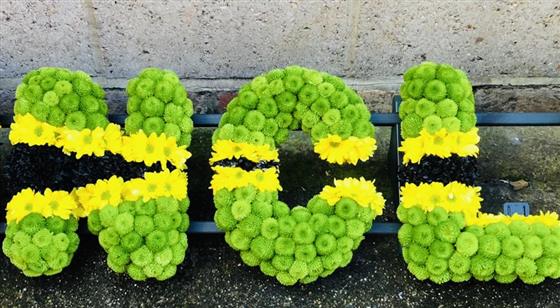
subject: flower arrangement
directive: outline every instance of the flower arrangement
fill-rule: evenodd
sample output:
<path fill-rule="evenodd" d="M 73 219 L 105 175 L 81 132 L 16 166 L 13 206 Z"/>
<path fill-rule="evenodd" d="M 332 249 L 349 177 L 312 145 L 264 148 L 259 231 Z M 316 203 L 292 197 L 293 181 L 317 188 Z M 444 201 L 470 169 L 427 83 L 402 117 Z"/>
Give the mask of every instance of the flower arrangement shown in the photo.
<path fill-rule="evenodd" d="M 154 133 L 158 136 L 164 134 L 168 137 L 175 137 L 178 145 L 189 147 L 191 140 L 191 134 L 193 127 L 193 122 L 191 118 L 193 111 L 193 105 L 178 77 L 173 71 L 154 68 L 146 68 L 139 75 L 129 81 L 126 89 L 128 96 L 127 111 L 129 114 L 125 122 L 125 129 L 127 133 L 133 134 L 141 130 L 147 135 Z"/>
<path fill-rule="evenodd" d="M 474 112 L 474 98 L 470 81 L 465 73 L 448 65 L 425 62 L 407 70 L 403 77 L 404 81 L 400 89 L 400 93 L 403 102 L 399 109 L 399 114 L 402 121 L 402 128 L 401 133 L 404 139 L 418 137 L 423 129 L 433 134 L 443 128 L 448 132 L 467 132 L 476 126 L 476 116 Z"/>
<path fill-rule="evenodd" d="M 172 172 L 146 173 L 144 179 L 135 179 L 125 182 L 120 178 L 115 177 L 105 181 L 101 180 L 96 183 L 77 189 L 76 194 L 78 199 L 85 207 L 88 218 L 88 229 L 99 237 L 99 243 L 108 254 L 107 263 L 112 270 L 118 273 L 127 273 L 132 279 L 142 281 L 148 278 L 154 278 L 158 280 L 165 280 L 175 275 L 177 266 L 183 262 L 187 245 L 186 232 L 189 226 L 189 218 L 186 212 L 190 202 L 187 196 L 187 180 L 186 175 L 178 170 Z"/>
<path fill-rule="evenodd" d="M 76 159 L 80 159 L 83 155 L 102 157 L 107 153 L 118 154 L 127 162 L 136 162 L 151 166 L 158 161 L 165 170 L 170 162 L 175 168 L 186 169 L 185 161 L 190 157 L 190 153 L 186 151 L 185 146 L 178 146 L 174 138 L 163 134 L 159 136 L 153 133 L 148 136 L 141 130 L 129 136 L 125 136 L 118 125 L 110 123 L 104 128 L 98 127 L 92 130 L 86 128 L 79 131 L 73 130 L 66 127 L 56 127 L 38 120 L 30 114 L 16 115 L 10 131 L 9 138 L 12 145 L 25 144 L 32 146 L 39 146 L 44 145 L 58 147 L 66 154 L 75 154 Z"/>
<path fill-rule="evenodd" d="M 78 218 L 87 217 L 89 230 L 99 236 L 99 242 L 108 254 L 107 264 L 115 272 L 126 273 L 135 280 L 168 279 L 175 274 L 177 265 L 183 261 L 187 245 L 185 233 L 189 225 L 187 188 L 186 161 L 191 154 L 185 149 L 190 143 L 192 104 L 174 72 L 152 68 L 145 69 L 127 86 L 129 115 L 125 123 L 125 134 L 118 125 L 109 123 L 103 89 L 84 73 L 55 68 L 41 68 L 26 75 L 16 94 L 15 115 L 9 137 L 14 149 L 8 159 L 8 190 L 13 196 L 7 207 L 8 232 L 3 244 L 3 251 L 26 276 L 53 275 L 68 265 L 79 242 L 76 231 Z"/>
<path fill-rule="evenodd" d="M 23 78 L 22 83 L 16 88 L 14 111 L 16 115 L 30 114 L 39 121 L 58 127 L 65 126 L 71 129 L 80 130 L 87 128 L 92 129 L 99 127 L 105 128 L 109 123 L 106 117 L 108 108 L 104 99 L 105 95 L 103 88 L 93 81 L 87 73 L 80 71 L 73 72 L 63 68 L 45 67 L 27 73 Z"/>
<path fill-rule="evenodd" d="M 301 129 L 311 135 L 316 153 L 329 162 L 338 164 L 349 163 L 355 164 L 359 161 L 365 161 L 371 157 L 376 148 L 373 126 L 370 121 L 370 114 L 361 97 L 353 90 L 346 86 L 339 77 L 297 66 L 289 66 L 284 69 L 276 69 L 255 78 L 240 89 L 238 96 L 230 102 L 213 137 L 213 143 L 222 140 L 259 145 L 266 144 L 274 148 L 288 138 L 289 130 Z"/>
<path fill-rule="evenodd" d="M 213 137 L 213 152 L 210 161 L 214 174 L 211 182 L 216 210 L 214 219 L 218 227 L 226 232 L 225 240 L 231 247 L 239 252 L 244 264 L 257 267 L 266 275 L 274 277 L 282 284 L 288 286 L 298 283 L 309 283 L 333 273 L 337 268 L 346 266 L 352 260 L 352 253 L 360 244 L 366 231 L 370 229 L 374 218 L 382 213 L 385 201 L 372 182 L 364 179 L 351 179 L 335 180 L 334 186 L 326 186 L 322 192 L 311 199 L 306 207 L 296 206 L 292 208 L 278 200 L 278 191 L 282 190 L 278 176 L 278 152 L 276 147 L 287 139 L 289 130 L 301 128 L 312 136 L 315 151 L 323 159 L 331 163 L 352 164 L 369 159 L 376 147 L 373 127 L 369 121 L 370 115 L 362 99 L 337 77 L 297 66 L 290 66 L 284 69 L 276 69 L 255 78 L 241 89 L 238 96 L 231 101 Z"/>
<path fill-rule="evenodd" d="M 471 85 L 464 73 L 447 65 L 441 65 L 428 62 L 412 68 L 405 73 L 401 94 L 404 100 L 400 110 L 403 142 L 399 150 L 403 152 L 403 164 L 399 172 L 400 179 L 405 183 L 400 190 L 400 203 L 396 214 L 403 224 L 398 233 L 404 259 L 410 272 L 419 280 L 429 280 L 438 284 L 449 282 L 463 282 L 473 278 L 482 281 L 495 280 L 500 283 L 510 283 L 518 279 L 527 284 L 539 284 L 548 277 L 554 279 L 560 278 L 560 221 L 557 213 L 543 213 L 526 217 L 518 215 L 489 214 L 481 212 L 480 187 L 471 186 L 475 183 L 479 136 L 475 127 L 474 102 Z"/>
<path fill-rule="evenodd" d="M 404 223 L 397 235 L 402 248 L 403 256 L 410 272 L 419 280 L 430 280 L 439 284 L 450 281 L 461 282 L 474 278 L 480 281 L 488 281 L 493 279 L 500 283 L 511 283 L 518 278 L 526 284 L 538 284 L 549 278 L 556 279 L 560 278 L 560 221 L 557 213 L 544 213 L 527 217 L 497 215 L 477 213 L 473 216 L 471 211 L 455 210 L 449 211 L 440 206 L 428 211 L 420 205 L 407 208 L 401 205 L 398 211 L 399 220 Z M 414 197 L 401 190 L 401 196 Z"/>
<path fill-rule="evenodd" d="M 45 190 L 44 194 L 35 192 L 30 189 L 25 189 L 13 197 L 7 206 L 7 221 L 6 236 L 2 244 L 2 251 L 18 269 L 22 271 L 25 276 L 34 277 L 45 275 L 49 276 L 59 273 L 70 264 L 74 254 L 78 247 L 80 241 L 76 231 L 78 227 L 78 205 L 68 192 Z"/>

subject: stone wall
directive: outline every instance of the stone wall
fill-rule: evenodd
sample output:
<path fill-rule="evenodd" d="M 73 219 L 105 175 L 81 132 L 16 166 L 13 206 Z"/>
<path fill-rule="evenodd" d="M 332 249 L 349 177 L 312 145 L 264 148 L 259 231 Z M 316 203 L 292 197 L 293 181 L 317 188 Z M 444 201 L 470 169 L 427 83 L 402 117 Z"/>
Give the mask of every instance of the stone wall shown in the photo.
<path fill-rule="evenodd" d="M 131 1 L 75 0 L 57 1 L 1 0 L 0 12 L 0 112 L 10 111 L 15 87 L 25 71 L 42 66 L 61 66 L 87 71 L 108 89 L 113 89 L 117 100 L 111 102 L 116 111 L 121 104 L 122 96 L 119 92 L 127 80 L 145 66 L 158 66 L 173 69 L 183 78 L 188 78 L 186 85 L 193 94 L 199 112 L 217 112 L 242 82 L 269 69 L 294 63 L 330 72 L 344 77 L 362 93 L 373 111 L 389 111 L 391 97 L 399 86 L 401 73 L 408 67 L 424 60 L 448 62 L 468 72 L 477 88 L 477 100 L 481 110 L 512 111 L 560 111 L 560 4 L 554 0 L 534 1 L 362 1 L 356 0 L 316 1 Z"/>

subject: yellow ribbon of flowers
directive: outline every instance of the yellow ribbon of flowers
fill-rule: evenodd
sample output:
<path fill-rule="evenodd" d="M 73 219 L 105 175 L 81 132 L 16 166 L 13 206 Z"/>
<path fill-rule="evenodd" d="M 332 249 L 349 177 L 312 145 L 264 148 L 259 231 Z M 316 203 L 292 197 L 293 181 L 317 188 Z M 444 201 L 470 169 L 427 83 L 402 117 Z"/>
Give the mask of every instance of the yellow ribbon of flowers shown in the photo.
<path fill-rule="evenodd" d="M 480 140 L 478 133 L 478 128 L 474 128 L 467 132 L 449 132 L 445 129 L 441 129 L 433 135 L 424 129 L 420 132 L 420 136 L 412 138 L 408 138 L 403 141 L 399 151 L 404 152 L 403 160 L 403 164 L 414 163 L 418 163 L 422 157 L 429 155 L 434 155 L 443 158 L 451 157 L 452 153 L 462 157 L 473 156 L 477 157 L 479 150 L 477 145 Z"/>
<path fill-rule="evenodd" d="M 278 172 L 276 168 L 258 169 L 246 171 L 238 167 L 232 167 L 214 166 L 212 168 L 215 173 L 212 178 L 210 188 L 215 192 L 223 188 L 231 191 L 232 190 L 241 187 L 252 185 L 257 189 L 261 191 L 266 191 L 273 192 L 282 190 L 278 177 Z"/>
<path fill-rule="evenodd" d="M 362 176 L 359 180 L 354 178 L 346 178 L 342 180 L 334 179 L 334 186 L 325 186 L 318 196 L 325 200 L 329 205 L 334 205 L 342 198 L 346 197 L 355 200 L 361 207 L 369 207 L 374 210 L 376 215 L 382 215 L 385 204 L 385 200 L 381 193 L 377 192 L 373 181 L 367 181 Z"/>
<path fill-rule="evenodd" d="M 462 212 L 467 220 L 475 218 L 481 207 L 482 198 L 480 196 L 481 187 L 468 186 L 459 182 L 453 181 L 446 185 L 440 182 L 424 183 L 417 185 L 411 183 L 407 183 L 401 187 L 400 193 L 401 197 L 400 203 L 404 208 L 418 207 L 428 212 L 437 207 L 443 208 L 449 212 Z"/>
<path fill-rule="evenodd" d="M 212 147 L 213 152 L 210 161 L 211 164 L 225 159 L 231 159 L 235 158 L 238 159 L 242 157 L 254 162 L 265 161 L 278 161 L 278 151 L 271 148 L 268 144 L 258 145 L 247 143 L 236 142 L 229 140 L 218 140 Z"/>
<path fill-rule="evenodd" d="M 321 159 L 325 160 L 331 163 L 343 164 L 348 163 L 356 165 L 358 161 L 367 161 L 373 154 L 377 148 L 375 139 L 370 137 L 362 138 L 358 138 L 354 136 L 344 139 L 338 135 L 328 135 L 328 136 L 319 140 L 314 146 L 314 151 L 319 154 Z"/>
<path fill-rule="evenodd" d="M 470 225 L 477 225 L 484 226 L 495 223 L 502 223 L 509 224 L 515 221 L 521 221 L 530 224 L 537 223 L 541 223 L 550 227 L 560 226 L 560 221 L 558 213 L 548 212 L 543 213 L 542 211 L 537 215 L 530 215 L 528 216 L 520 215 L 516 213 L 511 216 L 506 215 L 502 214 L 478 213 L 478 216 L 470 221 L 466 221 Z"/>
<path fill-rule="evenodd" d="M 67 220 L 71 215 L 78 217 L 78 211 L 79 207 L 76 201 L 70 193 L 63 191 L 53 191 L 47 188 L 43 194 L 36 192 L 29 188 L 28 188 L 21 191 L 12 198 L 7 205 L 6 219 L 8 223 L 13 222 L 18 222 L 31 213 L 37 213 L 47 218 L 52 216 L 56 216 Z"/>
<path fill-rule="evenodd" d="M 146 172 L 144 178 L 138 178 L 126 181 L 119 177 L 114 176 L 107 180 L 99 180 L 94 184 L 88 184 L 84 187 L 75 189 L 73 192 L 82 210 L 79 217 L 86 217 L 92 210 L 100 209 L 108 205 L 117 206 L 124 201 L 135 201 L 141 199 L 145 202 L 160 197 L 171 197 L 181 200 L 186 198 L 187 194 L 187 175 L 179 170 L 170 171 L 166 170 L 161 172 Z"/>
<path fill-rule="evenodd" d="M 163 134 L 158 136 L 153 132 L 149 137 L 141 131 L 130 136 L 124 136 L 119 125 L 110 123 L 105 129 L 99 127 L 93 130 L 85 129 L 79 131 L 70 129 L 66 127 L 56 127 L 36 119 L 30 114 L 15 116 L 15 122 L 11 124 L 9 138 L 12 144 L 24 143 L 31 146 L 38 145 L 44 145 L 55 146 L 62 149 L 65 154 L 75 153 L 78 159 L 85 155 L 90 156 L 103 156 L 107 152 L 121 155 L 127 162 L 141 162 L 149 166 L 157 162 L 161 163 L 163 169 L 167 169 L 167 162 L 171 162 L 178 169 L 186 169 L 186 161 L 191 155 L 184 146 L 178 146 L 174 137 L 168 137 Z"/>
<path fill-rule="evenodd" d="M 427 212 L 431 211 L 437 207 L 443 208 L 449 212 L 458 212 L 463 213 L 465 217 L 466 225 L 474 225 L 485 226 L 490 224 L 502 222 L 508 224 L 514 221 L 522 221 L 528 223 L 542 223 L 548 226 L 560 226 L 560 221 L 558 213 L 549 212 L 526 216 L 516 214 L 509 216 L 502 214 L 498 214 L 484 213 L 480 212 L 482 198 L 480 198 L 480 187 L 473 187 L 457 182 L 452 182 L 446 185 L 438 182 L 434 182 L 429 184 L 423 183 L 418 185 L 407 183 L 402 187 L 400 192 L 401 198 L 400 203 L 404 208 L 418 207 Z"/>

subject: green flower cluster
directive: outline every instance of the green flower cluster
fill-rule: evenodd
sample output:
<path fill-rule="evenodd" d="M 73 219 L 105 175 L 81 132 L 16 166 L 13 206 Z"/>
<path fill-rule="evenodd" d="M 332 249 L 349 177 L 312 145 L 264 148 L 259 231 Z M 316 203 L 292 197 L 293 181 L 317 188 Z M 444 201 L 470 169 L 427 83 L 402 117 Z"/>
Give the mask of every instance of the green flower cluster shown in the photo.
<path fill-rule="evenodd" d="M 191 141 L 191 133 L 193 129 L 193 122 L 191 118 L 193 111 L 193 105 L 178 77 L 173 71 L 154 68 L 146 68 L 140 72 L 138 76 L 129 81 L 126 89 L 128 97 L 127 109 L 128 115 L 125 121 L 125 131 L 130 134 L 142 130 L 148 135 L 155 133 L 159 135 L 163 133 L 167 136 L 175 137 L 179 145 L 189 146 Z"/>
<path fill-rule="evenodd" d="M 430 62 L 425 62 L 409 69 L 404 75 L 404 82 L 399 90 L 403 101 L 398 110 L 402 123 L 401 135 L 405 138 L 418 136 L 423 128 L 433 134 L 443 127 L 449 132 L 459 131 L 466 132 L 476 125 L 475 103 L 471 84 L 466 74 L 462 71 L 446 64 L 438 64 Z"/>
<path fill-rule="evenodd" d="M 284 203 L 278 200 L 277 193 L 257 191 L 252 185 L 232 190 L 221 189 L 213 196 L 217 210 L 214 219 L 218 227 L 226 232 L 225 241 L 233 248 L 239 251 L 243 262 L 250 266 L 259 266 L 261 271 L 266 275 L 275 277 L 283 285 L 293 285 L 297 282 L 310 283 L 321 277 L 325 277 L 334 272 L 337 268 L 346 266 L 352 260 L 352 251 L 356 249 L 364 238 L 364 233 L 370 229 L 375 216 L 372 209 L 359 206 L 353 199 L 343 198 L 334 206 L 329 205 L 326 201 L 317 196 L 311 199 L 306 207 L 298 206 L 291 209 Z"/>
<path fill-rule="evenodd" d="M 23 218 L 19 223 L 11 223 L 7 225 L 6 236 L 2 244 L 2 250 L 4 254 L 10 258 L 11 263 L 21 270 L 27 277 L 37 277 L 43 275 L 54 275 L 60 272 L 70 264 L 73 256 L 78 247 L 80 241 L 76 231 L 78 227 L 78 221 L 72 216 L 66 220 L 56 216 L 45 218 L 41 215 L 37 213 L 32 213 Z"/>
<path fill-rule="evenodd" d="M 98 235 L 99 243 L 108 254 L 107 263 L 112 270 L 118 273 L 126 273 L 134 280 L 143 281 L 150 277 L 162 281 L 175 275 L 177 266 L 183 262 L 187 247 L 187 239 L 186 232 L 189 226 L 189 218 L 186 213 L 190 201 L 186 199 L 180 201 L 167 197 L 161 197 L 147 202 L 140 200 L 134 202 L 126 201 L 121 203 L 118 207 L 106 206 L 99 210 L 92 211 L 88 218 L 88 227 L 91 232 Z"/>
<path fill-rule="evenodd" d="M 398 238 L 402 248 L 403 256 L 410 272 L 420 280 L 429 279 L 434 282 L 440 284 L 450 281 L 459 282 L 467 281 L 472 277 L 481 281 L 495 280 L 500 283 L 510 283 L 519 278 L 526 284 L 538 284 L 548 277 L 555 279 L 560 278 L 560 227 L 551 228 L 541 223 L 529 224 L 517 221 L 508 224 L 496 223 L 483 227 L 474 225 L 465 227 L 465 221 L 462 213 L 448 213 L 441 207 L 427 213 L 416 207 L 407 209 L 399 207 L 397 213 L 403 225 L 399 230 Z"/>
<path fill-rule="evenodd" d="M 238 96 L 229 103 L 217 129 L 213 136 L 213 143 L 220 139 L 230 140 L 255 144 L 268 144 L 274 147 L 287 139 L 290 130 L 302 129 L 310 134 L 314 142 L 331 134 L 335 134 L 345 138 L 352 136 L 361 137 L 371 137 L 374 133 L 374 126 L 369 122 L 370 114 L 361 97 L 353 90 L 345 85 L 342 79 L 325 73 L 297 66 L 289 66 L 284 69 L 274 69 L 265 74 L 255 77 L 252 81 L 241 88 Z"/>
<path fill-rule="evenodd" d="M 71 71 L 64 68 L 44 67 L 28 72 L 24 77 L 21 84 L 16 88 L 16 99 L 14 107 L 15 114 L 25 114 L 30 113 L 37 119 L 58 127 L 65 126 L 71 129 L 80 130 L 85 128 L 92 129 L 99 127 L 105 128 L 109 123 L 106 116 L 108 111 L 107 105 L 104 99 L 105 93 L 102 87 L 93 81 L 87 73 L 80 71 Z"/>

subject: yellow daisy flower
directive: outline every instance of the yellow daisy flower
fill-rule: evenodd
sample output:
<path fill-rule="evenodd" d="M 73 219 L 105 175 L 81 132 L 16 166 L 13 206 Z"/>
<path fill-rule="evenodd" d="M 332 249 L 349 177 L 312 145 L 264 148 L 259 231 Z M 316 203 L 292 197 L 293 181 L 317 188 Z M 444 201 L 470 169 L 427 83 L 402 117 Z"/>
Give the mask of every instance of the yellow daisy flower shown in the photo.
<path fill-rule="evenodd" d="M 166 195 L 167 191 L 167 187 L 166 186 L 167 182 L 167 178 L 169 178 L 169 172 L 165 172 L 157 173 L 155 172 L 145 173 L 146 189 L 144 199 L 146 201 L 150 199 L 157 198 L 157 197 Z"/>
<path fill-rule="evenodd" d="M 184 170 L 186 167 L 186 160 L 191 157 L 191 153 L 187 151 L 185 146 L 178 146 L 175 140 L 175 137 L 164 138 L 162 145 L 162 149 L 163 157 L 170 162 L 180 170 Z M 162 168 L 167 170 L 167 164 L 162 162 Z"/>
<path fill-rule="evenodd" d="M 452 182 L 446 185 L 436 182 L 432 183 L 422 183 L 418 185 L 407 183 L 401 188 L 400 195 L 401 205 L 407 208 L 418 206 L 426 211 L 430 211 L 437 207 L 441 207 L 450 212 L 461 212 L 470 217 L 475 217 L 481 206 L 480 187 L 473 187 L 457 182 Z"/>
<path fill-rule="evenodd" d="M 420 134 L 424 141 L 424 145 L 425 153 L 429 155 L 434 155 L 442 158 L 451 157 L 451 149 L 448 143 L 447 136 L 447 132 L 445 129 L 441 129 L 433 135 L 426 131 L 427 130 L 422 130 Z"/>
<path fill-rule="evenodd" d="M 41 204 L 37 200 L 35 192 L 32 189 L 28 188 L 21 191 L 13 197 L 8 203 L 6 207 L 6 219 L 9 223 L 13 221 L 18 222 L 31 213 L 40 213 L 41 208 Z"/>
<path fill-rule="evenodd" d="M 133 179 L 124 183 L 122 194 L 124 200 L 133 201 L 135 201 L 141 198 L 146 194 L 146 181 L 143 179 Z"/>
<path fill-rule="evenodd" d="M 545 225 L 552 227 L 560 226 L 560 221 L 558 213 L 548 212 L 541 212 L 537 215 L 532 215 L 526 216 L 520 215 L 516 213 L 511 216 L 507 216 L 501 213 L 500 214 L 480 213 L 475 217 L 468 222 L 469 225 L 476 225 L 485 226 L 490 224 L 502 222 L 508 224 L 515 221 L 522 221 L 529 224 L 538 223 L 542 223 Z"/>
<path fill-rule="evenodd" d="M 403 158 L 403 164 L 407 164 L 408 162 L 417 163 L 419 162 L 421 158 L 425 155 L 424 150 L 424 140 L 421 138 L 407 138 L 402 142 L 400 148 L 399 146 L 399 151 L 404 153 Z"/>
<path fill-rule="evenodd" d="M 443 158 L 449 157 L 453 154 L 463 157 L 470 156 L 478 156 L 479 149 L 477 145 L 480 139 L 478 135 L 478 129 L 473 127 L 468 133 L 458 132 L 447 133 L 447 129 L 441 129 L 433 135 L 425 130 L 421 131 L 420 136 L 412 138 L 408 138 L 403 141 L 399 150 L 404 153 L 403 160 L 403 164 L 414 163 L 418 163 L 423 156 L 430 155 L 434 155 Z"/>
<path fill-rule="evenodd" d="M 352 199 L 357 202 L 360 206 L 372 208 L 377 215 L 381 215 L 385 205 L 385 200 L 382 195 L 383 194 L 377 192 L 373 181 L 367 181 L 362 177 L 359 179 L 351 178 L 347 178 L 340 180 L 335 179 L 334 186 L 325 186 L 318 196 L 331 205 L 335 205 L 340 199 L 345 197 Z"/>
<path fill-rule="evenodd" d="M 76 194 L 79 202 L 84 209 L 85 212 L 88 213 L 96 209 L 100 209 L 107 205 L 111 205 L 116 206 L 122 202 L 122 192 L 124 184 L 124 179 L 114 176 L 107 180 L 99 180 L 94 184 L 89 184 L 82 188 L 77 189 Z"/>
<path fill-rule="evenodd" d="M 454 132 L 449 134 L 449 140 L 450 146 L 453 152 L 460 156 L 464 157 L 469 156 L 475 156 L 479 154 L 479 149 L 477 145 L 480 140 L 478 133 L 478 128 L 472 128 L 469 132 L 465 133 L 461 132 Z"/>
<path fill-rule="evenodd" d="M 16 115 L 15 118 L 14 123 L 11 124 L 9 138 L 11 144 L 25 143 L 31 146 L 40 145 L 54 145 L 56 142 L 56 134 L 57 128 L 49 124 L 36 120 L 30 113 L 25 115 Z"/>
<path fill-rule="evenodd" d="M 215 173 L 212 178 L 211 183 L 211 187 L 215 191 L 225 188 L 231 191 L 236 188 L 246 186 L 250 184 L 250 176 L 247 171 L 237 167 L 229 167 L 215 166 L 211 168 L 213 169 Z"/>
<path fill-rule="evenodd" d="M 57 216 L 64 219 L 68 219 L 77 207 L 76 201 L 72 197 L 68 192 L 62 191 L 53 191 L 47 188 L 42 196 L 41 195 L 40 201 L 42 205 L 41 210 L 41 214 L 45 217 Z"/>
<path fill-rule="evenodd" d="M 111 123 L 110 122 L 105 129 L 103 137 L 106 145 L 107 150 L 108 150 L 113 153 L 120 153 L 122 148 L 123 137 L 122 132 L 120 128 L 121 127 L 115 124 Z"/>
<path fill-rule="evenodd" d="M 254 162 L 265 161 L 278 161 L 278 151 L 272 148 L 267 144 L 261 145 L 249 144 L 251 143 L 236 142 L 229 140 L 219 140 L 211 146 L 213 152 L 210 161 L 211 164 L 221 160 L 228 159 L 239 158 L 243 157 Z"/>
<path fill-rule="evenodd" d="M 167 194 L 177 199 L 184 199 L 187 197 L 187 193 L 188 179 L 187 174 L 176 169 L 169 174 L 171 175 L 167 177 L 164 185 L 166 189 Z"/>
<path fill-rule="evenodd" d="M 331 163 L 342 164 L 348 163 L 356 165 L 358 161 L 367 161 L 373 154 L 377 148 L 375 139 L 370 137 L 363 138 L 359 138 L 352 136 L 344 140 L 338 135 L 328 135 L 328 136 L 319 140 L 314 146 L 314 151 L 319 154 L 320 158 Z"/>
<path fill-rule="evenodd" d="M 259 191 L 267 191 L 272 192 L 277 191 L 281 191 L 282 189 L 279 182 L 277 170 L 276 168 L 269 168 L 265 170 L 255 170 L 251 171 L 248 175 L 249 183 L 256 187 Z"/>

